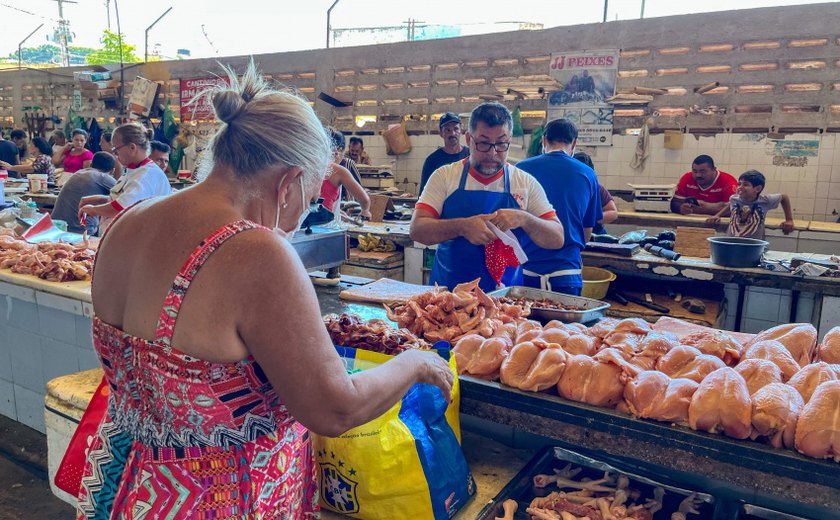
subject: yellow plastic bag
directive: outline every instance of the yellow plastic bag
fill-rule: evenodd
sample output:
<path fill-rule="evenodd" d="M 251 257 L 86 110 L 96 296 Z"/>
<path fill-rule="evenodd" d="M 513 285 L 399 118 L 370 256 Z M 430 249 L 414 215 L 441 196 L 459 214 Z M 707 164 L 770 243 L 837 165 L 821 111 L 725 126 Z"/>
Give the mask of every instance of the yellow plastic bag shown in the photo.
<path fill-rule="evenodd" d="M 415 384 L 397 404 L 377 419 L 349 431 L 337 439 L 313 435 L 319 469 L 320 500 L 322 508 L 364 520 L 448 519 L 464 505 L 475 492 L 475 484 L 460 447 L 459 400 L 459 385 L 453 356 L 448 362 L 456 376 L 453 388 L 453 402 L 448 404 L 439 388 L 425 384 Z M 350 373 L 376 367 L 391 358 L 387 355 L 353 348 L 336 347 Z"/>

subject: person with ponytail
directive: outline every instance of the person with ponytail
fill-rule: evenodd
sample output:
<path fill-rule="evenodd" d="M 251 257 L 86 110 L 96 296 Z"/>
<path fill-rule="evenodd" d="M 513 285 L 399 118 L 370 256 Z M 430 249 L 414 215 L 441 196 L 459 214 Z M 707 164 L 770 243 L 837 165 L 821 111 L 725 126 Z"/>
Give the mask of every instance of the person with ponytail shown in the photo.
<path fill-rule="evenodd" d="M 220 85 L 208 94 L 221 125 L 207 147 L 209 173 L 201 183 L 168 196 L 147 200 L 119 213 L 99 245 L 92 284 L 93 342 L 110 389 L 108 412 L 90 446 L 77 508 L 78 518 L 139 518 L 162 518 L 313 519 L 318 517 L 318 474 L 310 431 L 334 438 L 385 413 L 417 382 L 436 385 L 451 402 L 453 375 L 446 361 L 433 352 L 409 349 L 377 368 L 349 375 L 325 328 L 314 287 L 288 237 L 298 230 L 319 193 L 332 161 L 332 142 L 306 99 L 288 91 L 270 88 L 252 63 L 241 77 L 228 68 L 229 85 Z M 112 140 L 125 165 L 139 160 L 127 152 L 134 142 L 118 129 Z"/>
<path fill-rule="evenodd" d="M 117 128 L 112 135 L 110 152 L 125 166 L 122 175 L 107 197 L 99 195 L 84 197 L 80 200 L 79 216 L 88 215 L 102 217 L 100 229 L 106 229 L 111 220 L 123 210 L 139 202 L 150 198 L 168 195 L 172 192 L 167 176 L 155 162 L 150 159 L 152 132 L 138 123 L 128 123 Z"/>

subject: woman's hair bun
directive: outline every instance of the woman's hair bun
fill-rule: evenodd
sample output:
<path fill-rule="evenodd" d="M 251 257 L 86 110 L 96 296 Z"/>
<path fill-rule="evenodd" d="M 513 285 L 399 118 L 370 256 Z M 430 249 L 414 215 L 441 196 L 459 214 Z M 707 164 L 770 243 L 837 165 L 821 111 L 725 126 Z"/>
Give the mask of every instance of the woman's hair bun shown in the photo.
<path fill-rule="evenodd" d="M 154 140 L 154 130 L 150 128 L 146 127 L 143 127 L 146 138 L 150 141 Z"/>
<path fill-rule="evenodd" d="M 212 102 L 216 116 L 220 120 L 228 124 L 237 118 L 247 103 L 241 94 L 231 89 L 217 90 L 212 95 Z"/>

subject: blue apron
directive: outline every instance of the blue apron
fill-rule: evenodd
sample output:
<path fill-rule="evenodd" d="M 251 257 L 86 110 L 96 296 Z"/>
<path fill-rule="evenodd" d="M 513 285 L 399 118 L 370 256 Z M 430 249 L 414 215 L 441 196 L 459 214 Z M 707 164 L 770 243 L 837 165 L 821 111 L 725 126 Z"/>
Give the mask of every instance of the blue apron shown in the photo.
<path fill-rule="evenodd" d="M 458 284 L 471 281 L 480 277 L 480 288 L 485 291 L 496 290 L 496 284 L 486 267 L 484 246 L 472 244 L 462 236 L 439 244 L 429 282 L 445 286 L 451 290 Z M 521 209 L 510 192 L 510 179 L 508 165 L 504 165 L 504 192 L 494 192 L 482 190 L 466 190 L 465 186 L 469 170 L 469 160 L 465 160 L 459 188 L 444 201 L 440 219 L 465 218 L 494 212 L 500 209 Z M 521 285 L 522 276 L 521 269 L 507 267 L 501 283 L 508 285 Z M 518 238 L 520 230 L 516 230 Z"/>

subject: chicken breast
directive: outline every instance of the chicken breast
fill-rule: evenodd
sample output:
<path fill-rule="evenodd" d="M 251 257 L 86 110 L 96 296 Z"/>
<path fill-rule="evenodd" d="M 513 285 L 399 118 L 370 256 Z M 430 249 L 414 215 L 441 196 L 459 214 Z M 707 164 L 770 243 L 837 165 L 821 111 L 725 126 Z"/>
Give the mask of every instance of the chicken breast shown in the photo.
<path fill-rule="evenodd" d="M 589 329 L 590 334 L 594 336 L 602 339 L 606 337 L 614 331 L 615 327 L 619 322 L 619 320 L 612 318 L 606 318 L 601 320 Z"/>
<path fill-rule="evenodd" d="M 459 374 L 463 374 L 468 366 L 470 361 L 476 353 L 478 349 L 485 340 L 482 336 L 475 334 L 469 334 L 458 340 L 452 350 L 452 354 L 456 357 L 456 366 Z"/>
<path fill-rule="evenodd" d="M 652 329 L 651 324 L 643 319 L 639 318 L 628 318 L 620 321 L 616 324 L 613 331 L 616 332 L 623 332 L 647 335 Z"/>
<path fill-rule="evenodd" d="M 721 331 L 704 331 L 706 330 L 692 333 L 680 339 L 682 344 L 697 348 L 701 353 L 714 356 L 720 358 L 728 366 L 734 366 L 741 359 L 744 349 L 743 345 L 731 336 Z"/>
<path fill-rule="evenodd" d="M 817 387 L 810 400 L 805 406 L 798 420 L 795 437 L 795 446 L 798 451 L 808 456 L 819 458 L 833 458 L 836 462 L 840 462 L 840 381 L 828 381 Z"/>
<path fill-rule="evenodd" d="M 781 372 L 782 378 L 782 382 L 787 382 L 801 368 L 793 356 L 780 342 L 773 340 L 766 340 L 753 343 L 744 354 L 744 359 L 764 359 L 772 362 L 778 366 Z"/>
<path fill-rule="evenodd" d="M 539 338 L 540 339 L 549 344 L 555 344 L 563 348 L 570 336 L 570 334 L 565 330 L 561 328 L 550 328 L 543 330 Z"/>
<path fill-rule="evenodd" d="M 514 346 L 507 358 L 505 359 L 500 368 L 500 380 L 502 383 L 518 389 L 539 354 L 543 350 L 532 342 L 524 342 Z"/>
<path fill-rule="evenodd" d="M 577 334 L 569 337 L 563 346 L 563 348 L 569 355 L 593 355 L 597 352 L 598 340 L 594 337 L 581 334 Z"/>
<path fill-rule="evenodd" d="M 806 323 L 801 323 L 797 324 L 790 324 L 780 325 L 767 330 L 757 335 L 753 340 L 751 345 L 768 340 L 775 340 L 782 344 L 791 354 L 794 360 L 802 367 L 812 362 L 816 352 L 816 344 L 818 336 L 817 332 L 813 325 Z"/>
<path fill-rule="evenodd" d="M 794 448 L 796 426 L 800 415 L 804 407 L 804 401 L 797 391 L 786 384 L 776 382 L 765 386 L 752 395 L 752 424 L 756 438 L 760 437 L 766 439 L 768 443 L 777 448 Z"/>
<path fill-rule="evenodd" d="M 569 357 L 557 386 L 558 392 L 564 398 L 597 406 L 613 407 L 619 403 L 622 399 L 624 388 L 621 369 L 614 364 L 600 362 L 588 356 L 577 355 Z"/>
<path fill-rule="evenodd" d="M 722 432 L 733 438 L 744 439 L 750 436 L 752 429 L 751 421 L 752 417 L 751 399 L 744 379 L 733 368 L 725 367 L 714 371 L 704 379 L 693 396 L 688 410 L 689 425 L 692 429 L 714 433 Z"/>
<path fill-rule="evenodd" d="M 672 378 L 683 378 L 690 379 L 698 383 L 702 382 L 708 375 L 717 370 L 726 366 L 723 360 L 715 356 L 701 354 L 700 351 L 692 347 L 681 345 L 674 348 L 658 360 L 656 367 L 657 369 Z"/>
<path fill-rule="evenodd" d="M 780 368 L 772 362 L 764 359 L 744 359 L 734 369 L 745 379 L 751 397 L 757 391 L 767 385 L 774 383 L 782 383 L 782 378 Z"/>
<path fill-rule="evenodd" d="M 561 348 L 548 348 L 541 351 L 522 380 L 517 388 L 526 391 L 538 392 L 552 387 L 558 384 L 560 378 L 565 369 L 568 356 Z"/>
<path fill-rule="evenodd" d="M 502 363 L 507 356 L 508 352 L 507 344 L 502 338 L 489 338 L 483 341 L 481 345 L 469 361 L 464 373 L 488 379 L 496 379 Z"/>
<path fill-rule="evenodd" d="M 691 400 L 699 385 L 694 381 L 686 379 L 672 379 L 659 371 L 646 371 L 640 373 L 636 378 L 625 385 L 624 398 L 630 411 L 635 416 L 684 425 L 688 425 L 688 411 Z"/>
<path fill-rule="evenodd" d="M 826 334 L 823 340 L 818 347 L 817 360 L 832 364 L 840 364 L 840 327 L 834 327 Z"/>
<path fill-rule="evenodd" d="M 790 379 L 787 384 L 796 389 L 801 396 L 805 403 L 809 402 L 816 388 L 824 382 L 837 380 L 838 378 L 833 366 L 823 362 L 810 364 L 805 366 Z"/>

